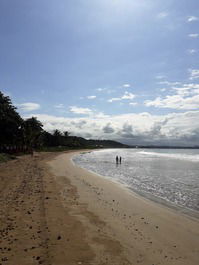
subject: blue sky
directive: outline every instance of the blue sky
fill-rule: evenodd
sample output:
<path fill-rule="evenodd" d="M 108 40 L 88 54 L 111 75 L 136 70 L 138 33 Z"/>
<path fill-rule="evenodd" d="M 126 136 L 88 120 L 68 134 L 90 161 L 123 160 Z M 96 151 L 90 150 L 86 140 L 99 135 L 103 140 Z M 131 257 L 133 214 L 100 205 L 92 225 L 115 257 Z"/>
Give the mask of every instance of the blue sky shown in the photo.
<path fill-rule="evenodd" d="M 126 0 L 58 0 L 36 0 L 32 1 L 22 0 L 0 0 L 0 90 L 9 95 L 23 117 L 36 116 L 44 123 L 46 129 L 51 131 L 56 128 L 89 138 L 98 138 L 113 139 L 128 143 L 134 143 L 190 144 L 194 145 L 199 143 L 199 35 L 199 0 L 166 0 L 144 0 L 140 1 Z"/>

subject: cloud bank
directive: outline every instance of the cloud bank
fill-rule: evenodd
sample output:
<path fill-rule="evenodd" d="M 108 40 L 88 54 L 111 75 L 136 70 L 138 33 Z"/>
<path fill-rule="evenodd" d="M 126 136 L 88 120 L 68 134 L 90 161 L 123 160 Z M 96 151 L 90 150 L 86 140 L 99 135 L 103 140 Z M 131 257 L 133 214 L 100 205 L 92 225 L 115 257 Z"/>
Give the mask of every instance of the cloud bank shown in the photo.
<path fill-rule="evenodd" d="M 186 146 L 199 144 L 199 111 L 190 111 L 182 113 L 172 113 L 165 115 L 153 115 L 146 112 L 137 114 L 130 113 L 126 114 L 109 116 L 103 115 L 90 116 L 78 118 L 73 118 L 59 117 L 41 114 L 36 115 L 39 120 L 44 124 L 44 129 L 48 131 L 52 131 L 56 129 L 63 131 L 68 131 L 73 135 L 81 136 L 86 138 L 105 139 L 110 139 L 120 141 L 124 143 L 134 145 L 138 144 L 143 145 L 151 144 L 174 145 L 181 145 Z"/>

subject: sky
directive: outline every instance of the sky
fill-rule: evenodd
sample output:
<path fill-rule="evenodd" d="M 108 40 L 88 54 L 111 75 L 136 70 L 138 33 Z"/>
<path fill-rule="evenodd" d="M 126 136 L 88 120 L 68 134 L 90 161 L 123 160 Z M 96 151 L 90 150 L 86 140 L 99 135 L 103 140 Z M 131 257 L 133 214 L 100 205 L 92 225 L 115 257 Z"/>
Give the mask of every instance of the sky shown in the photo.
<path fill-rule="evenodd" d="M 9 96 L 20 114 L 25 118 L 36 116 L 44 125 L 44 129 L 51 132 L 56 129 L 89 139 L 110 139 L 129 144 L 197 145 L 199 145 L 199 0 L 139 0 L 56 0 L 0 0 L 0 91 Z"/>

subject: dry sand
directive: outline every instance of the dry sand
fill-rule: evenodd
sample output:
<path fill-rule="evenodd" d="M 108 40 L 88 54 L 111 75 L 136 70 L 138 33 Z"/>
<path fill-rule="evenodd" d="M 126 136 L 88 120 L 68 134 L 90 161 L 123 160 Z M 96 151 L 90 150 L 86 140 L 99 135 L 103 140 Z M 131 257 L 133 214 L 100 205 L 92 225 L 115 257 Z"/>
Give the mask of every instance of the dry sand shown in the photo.
<path fill-rule="evenodd" d="M 185 216 L 164 206 L 154 203 L 135 194 L 118 184 L 89 172 L 74 165 L 71 161 L 74 152 L 58 154 L 36 154 L 33 158 L 25 156 L 13 161 L 0 165 L 0 264 L 19 265 L 37 264 L 54 265 L 96 264 L 103 265 L 107 264 L 116 265 L 138 264 L 147 265 L 199 265 L 199 220 Z"/>

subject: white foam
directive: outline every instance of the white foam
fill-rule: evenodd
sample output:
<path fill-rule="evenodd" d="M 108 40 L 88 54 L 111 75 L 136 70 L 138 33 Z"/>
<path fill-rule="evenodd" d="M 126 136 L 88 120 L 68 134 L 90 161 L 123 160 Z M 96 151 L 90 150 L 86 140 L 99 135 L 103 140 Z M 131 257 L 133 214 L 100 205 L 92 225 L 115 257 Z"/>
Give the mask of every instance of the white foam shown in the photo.
<path fill-rule="evenodd" d="M 194 155 L 182 154 L 183 153 L 179 154 L 175 154 L 163 153 L 155 152 L 143 151 L 139 151 L 141 152 L 137 152 L 142 155 L 155 156 L 169 158 L 181 160 L 186 160 L 194 162 L 199 162 L 199 156 L 198 154 Z"/>
<path fill-rule="evenodd" d="M 95 152 L 80 155 L 73 157 L 75 163 L 82 167 L 99 175 L 104 176 L 112 181 L 119 183 L 124 186 L 124 185 L 141 194 L 147 194 L 148 197 L 153 196 L 177 205 L 184 208 L 195 209 L 193 210 L 198 211 L 198 195 L 199 189 L 198 176 L 199 168 L 197 163 L 199 162 L 199 150 L 161 149 L 144 149 L 140 150 L 132 149 L 111 150 L 109 149 L 105 151 Z M 115 156 L 119 154 L 123 159 L 121 165 L 115 165 Z"/>

